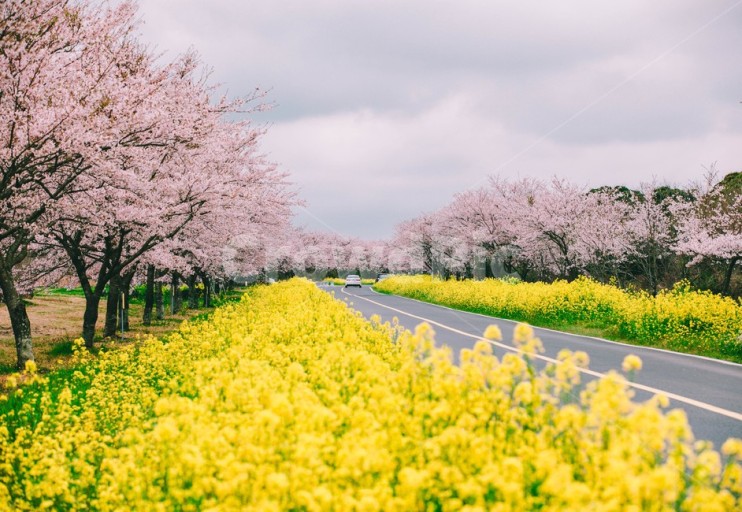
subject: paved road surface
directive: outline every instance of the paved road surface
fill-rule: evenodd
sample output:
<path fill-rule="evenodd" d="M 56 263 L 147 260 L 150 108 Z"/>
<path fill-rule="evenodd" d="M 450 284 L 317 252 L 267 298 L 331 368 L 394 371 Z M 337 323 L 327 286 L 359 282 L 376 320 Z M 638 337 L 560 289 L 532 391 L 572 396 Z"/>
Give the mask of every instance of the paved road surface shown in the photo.
<path fill-rule="evenodd" d="M 645 400 L 660 391 L 670 397 L 670 407 L 685 409 L 696 438 L 712 440 L 717 450 L 728 437 L 742 438 L 742 365 L 643 347 L 622 344 L 594 338 L 569 334 L 535 327 L 536 335 L 541 338 L 545 349 L 543 356 L 554 358 L 562 348 L 586 351 L 590 358 L 590 372 L 584 380 L 594 378 L 612 369 L 620 369 L 624 356 L 634 353 L 643 360 L 643 368 L 634 379 L 637 400 Z M 409 329 L 424 321 L 431 323 L 436 333 L 437 344 L 449 345 L 457 355 L 460 349 L 471 347 L 489 324 L 497 324 L 503 332 L 503 346 L 495 348 L 495 355 L 503 355 L 510 346 L 515 322 L 459 311 L 396 296 L 389 296 L 377 293 L 367 286 L 360 288 L 346 288 L 321 284 L 322 288 L 349 303 L 366 317 L 377 314 L 386 322 L 396 317 L 403 326 Z"/>

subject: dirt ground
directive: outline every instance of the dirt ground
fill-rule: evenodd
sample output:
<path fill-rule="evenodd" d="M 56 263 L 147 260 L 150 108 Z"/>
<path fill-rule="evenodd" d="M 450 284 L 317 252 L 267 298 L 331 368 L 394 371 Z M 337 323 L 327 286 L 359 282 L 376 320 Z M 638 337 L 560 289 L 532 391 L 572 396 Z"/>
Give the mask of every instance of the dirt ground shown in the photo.
<path fill-rule="evenodd" d="M 37 295 L 27 301 L 27 311 L 30 319 L 32 331 L 34 356 L 40 371 L 44 372 L 64 365 L 71 358 L 71 342 L 80 336 L 82 328 L 82 321 L 85 304 L 84 298 L 78 296 L 58 295 Z M 182 321 L 206 310 L 190 310 L 183 314 L 171 315 L 167 314 L 163 321 L 153 321 L 153 325 L 147 327 L 142 325 L 142 314 L 143 306 L 132 303 L 130 313 L 130 330 L 121 337 L 120 332 L 112 341 L 116 343 L 132 342 L 136 337 L 148 334 L 159 336 L 175 330 Z M 7 310 L 4 304 L 0 304 L 0 375 L 14 372 L 17 359 L 14 339 Z M 102 300 L 99 314 L 97 335 L 101 336 L 104 321 L 105 309 L 105 300 Z"/>

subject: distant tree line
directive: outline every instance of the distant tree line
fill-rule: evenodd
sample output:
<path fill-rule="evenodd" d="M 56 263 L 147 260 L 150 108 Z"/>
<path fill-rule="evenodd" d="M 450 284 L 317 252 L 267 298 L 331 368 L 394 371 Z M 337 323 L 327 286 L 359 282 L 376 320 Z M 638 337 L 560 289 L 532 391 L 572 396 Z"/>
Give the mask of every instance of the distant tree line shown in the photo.
<path fill-rule="evenodd" d="M 400 223 L 390 240 L 368 241 L 336 234 L 301 230 L 284 231 L 285 238 L 274 239 L 271 249 L 278 279 L 298 273 L 322 277 L 335 277 L 350 273 L 402 272 L 406 273 L 423 272 L 446 278 L 491 277 L 509 275 L 527 281 L 572 280 L 582 275 L 621 286 L 645 290 L 652 294 L 673 287 L 679 280 L 688 280 L 694 287 L 736 297 L 742 293 L 742 173 L 732 172 L 720 179 L 712 168 L 702 181 L 682 188 L 648 182 L 636 190 L 623 186 L 605 186 L 589 190 L 559 178 L 550 180 L 491 178 L 488 185 L 458 194 L 443 208 Z"/>
<path fill-rule="evenodd" d="M 488 186 L 456 195 L 451 203 L 439 210 L 402 223 L 397 228 L 392 245 L 405 250 L 410 257 L 412 267 L 446 277 L 472 277 L 475 262 L 485 260 L 487 272 L 491 275 L 492 261 L 498 261 L 504 270 L 528 281 L 572 280 L 583 274 L 600 281 L 643 289 L 653 294 L 685 278 L 698 288 L 738 297 L 742 289 L 742 172 L 728 173 L 721 181 L 710 171 L 704 182 L 683 188 L 648 183 L 636 190 L 621 186 L 606 186 L 587 191 L 561 178 L 546 182 L 531 179 L 509 180 L 497 177 L 491 179 Z"/>

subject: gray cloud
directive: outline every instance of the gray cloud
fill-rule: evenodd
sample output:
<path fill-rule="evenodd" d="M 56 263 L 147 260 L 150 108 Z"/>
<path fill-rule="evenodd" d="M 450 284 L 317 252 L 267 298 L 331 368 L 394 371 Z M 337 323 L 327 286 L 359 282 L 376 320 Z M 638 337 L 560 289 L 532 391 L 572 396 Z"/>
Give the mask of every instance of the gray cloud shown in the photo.
<path fill-rule="evenodd" d="M 314 214 L 347 233 L 372 237 L 391 234 L 395 222 L 444 205 L 455 192 L 485 183 L 489 172 L 546 177 L 556 174 L 592 185 L 623 183 L 634 185 L 653 176 L 680 184 L 701 174 L 703 166 L 717 160 L 723 171 L 738 170 L 742 156 L 742 70 L 737 55 L 742 43 L 742 8 L 737 1 L 639 0 L 605 3 L 572 0 L 558 3 L 465 0 L 457 3 L 431 0 L 352 2 L 337 0 L 247 1 L 141 0 L 144 38 L 172 56 L 194 46 L 214 70 L 213 79 L 224 84 L 232 94 L 244 94 L 258 86 L 269 89 L 278 107 L 255 118 L 271 125 L 264 144 L 271 157 L 292 172 Z M 344 192 L 354 186 L 363 192 L 353 198 Z"/>

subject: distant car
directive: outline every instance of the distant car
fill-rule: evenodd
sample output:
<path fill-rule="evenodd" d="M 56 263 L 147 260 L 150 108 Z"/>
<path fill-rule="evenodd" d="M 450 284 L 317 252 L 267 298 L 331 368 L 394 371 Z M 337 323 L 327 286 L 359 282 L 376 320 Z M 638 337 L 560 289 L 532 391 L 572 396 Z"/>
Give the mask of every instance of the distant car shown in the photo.
<path fill-rule="evenodd" d="M 355 286 L 360 287 L 358 288 L 362 287 L 361 280 L 360 276 L 356 275 L 348 275 L 345 280 L 345 284 L 344 287 Z"/>
<path fill-rule="evenodd" d="M 379 273 L 374 281 L 377 282 L 381 281 L 391 276 L 390 274 L 384 273 Z"/>

